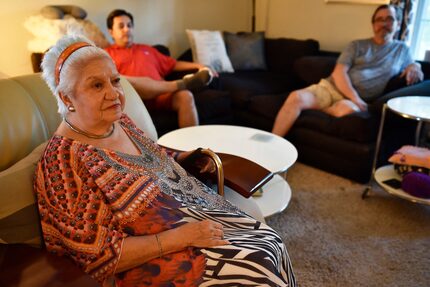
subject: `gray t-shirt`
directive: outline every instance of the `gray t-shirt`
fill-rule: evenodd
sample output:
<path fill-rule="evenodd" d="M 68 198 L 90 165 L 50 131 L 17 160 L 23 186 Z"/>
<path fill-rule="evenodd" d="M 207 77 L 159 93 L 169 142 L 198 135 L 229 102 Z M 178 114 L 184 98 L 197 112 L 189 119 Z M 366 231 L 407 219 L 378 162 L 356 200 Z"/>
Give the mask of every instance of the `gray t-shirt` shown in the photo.
<path fill-rule="evenodd" d="M 365 39 L 361 40 L 356 40 L 351 42 L 346 49 L 338 58 L 337 63 L 346 65 L 350 68 L 348 72 L 352 84 L 362 99 L 366 101 L 372 100 L 381 95 L 386 85 L 390 79 L 401 72 L 410 64 L 414 62 L 411 56 L 408 46 L 402 41 L 395 40 L 383 45 L 378 45 L 371 39 Z"/>

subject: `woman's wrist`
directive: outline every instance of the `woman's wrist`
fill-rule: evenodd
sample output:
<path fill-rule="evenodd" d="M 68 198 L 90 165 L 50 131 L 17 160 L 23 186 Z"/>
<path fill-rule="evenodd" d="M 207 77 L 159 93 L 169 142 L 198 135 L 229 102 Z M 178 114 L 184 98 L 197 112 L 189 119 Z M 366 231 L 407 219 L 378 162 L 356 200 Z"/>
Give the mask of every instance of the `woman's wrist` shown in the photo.
<path fill-rule="evenodd" d="M 159 238 L 158 234 L 156 234 L 154 235 L 158 246 L 159 252 L 159 258 L 161 258 L 164 254 L 160 238 Z"/>
<path fill-rule="evenodd" d="M 188 241 L 187 236 L 184 236 L 184 232 L 180 231 L 182 226 L 155 234 L 155 239 L 158 239 L 157 244 L 159 251 L 158 253 L 164 255 L 170 253 L 177 252 L 185 249 L 191 245 Z M 166 238 L 173 238 L 176 240 L 166 240 Z"/>
<path fill-rule="evenodd" d="M 188 240 L 188 236 L 184 236 L 185 232 L 182 230 L 184 226 L 185 225 L 182 225 L 178 227 L 170 230 L 168 232 L 172 234 L 169 234 L 169 238 L 177 238 L 177 246 L 178 250 L 183 250 L 191 246 L 190 242 Z"/>

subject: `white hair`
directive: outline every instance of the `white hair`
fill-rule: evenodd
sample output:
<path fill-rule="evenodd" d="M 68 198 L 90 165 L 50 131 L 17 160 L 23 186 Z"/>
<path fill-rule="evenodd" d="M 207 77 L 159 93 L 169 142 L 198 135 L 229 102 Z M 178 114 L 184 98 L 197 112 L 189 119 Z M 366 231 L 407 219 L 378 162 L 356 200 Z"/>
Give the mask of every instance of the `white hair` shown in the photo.
<path fill-rule="evenodd" d="M 108 53 L 102 49 L 95 46 L 93 42 L 86 38 L 80 35 L 66 35 L 58 40 L 56 44 L 52 47 L 49 50 L 44 56 L 41 65 L 42 71 L 42 76 L 57 100 L 58 112 L 64 117 L 68 111 L 65 104 L 59 95 L 60 91 L 65 96 L 69 97 L 73 96 L 76 79 L 78 75 L 79 68 L 83 66 L 86 62 L 95 58 L 106 57 L 111 59 Z M 91 45 L 79 49 L 73 52 L 64 62 L 61 69 L 59 77 L 59 85 L 56 84 L 55 73 L 56 64 L 61 54 L 64 50 L 75 42 L 86 42 Z"/>

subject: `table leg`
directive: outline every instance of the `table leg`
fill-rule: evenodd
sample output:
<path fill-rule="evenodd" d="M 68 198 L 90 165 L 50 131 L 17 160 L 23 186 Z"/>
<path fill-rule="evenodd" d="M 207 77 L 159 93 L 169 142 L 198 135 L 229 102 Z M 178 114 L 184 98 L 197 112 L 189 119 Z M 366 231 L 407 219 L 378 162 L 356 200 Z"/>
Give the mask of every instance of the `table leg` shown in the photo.
<path fill-rule="evenodd" d="M 423 121 L 418 121 L 418 122 L 415 134 L 415 145 L 418 146 L 419 146 L 420 142 L 418 141 L 420 141 L 420 137 L 423 123 Z"/>
<path fill-rule="evenodd" d="M 374 156 L 372 167 L 371 176 L 368 186 L 365 189 L 362 194 L 362 199 L 365 199 L 368 195 L 372 188 L 371 184 L 374 179 L 374 175 L 376 170 L 377 163 L 379 155 L 380 147 L 382 139 L 382 136 L 384 125 L 387 106 L 386 102 L 383 106 L 380 123 L 378 132 L 377 139 Z"/>

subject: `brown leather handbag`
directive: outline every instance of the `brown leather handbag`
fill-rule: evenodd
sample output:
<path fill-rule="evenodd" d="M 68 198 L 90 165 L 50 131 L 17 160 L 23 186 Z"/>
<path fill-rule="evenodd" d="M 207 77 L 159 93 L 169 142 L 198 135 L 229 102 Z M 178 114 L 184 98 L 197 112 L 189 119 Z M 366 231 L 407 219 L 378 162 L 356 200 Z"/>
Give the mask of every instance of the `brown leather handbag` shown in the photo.
<path fill-rule="evenodd" d="M 248 198 L 260 189 L 265 184 L 272 179 L 275 174 L 258 164 L 252 161 L 242 157 L 225 153 L 215 153 L 221 161 L 223 167 L 217 167 L 217 176 L 218 190 L 220 190 L 219 186 L 220 180 L 220 173 L 223 174 L 223 178 L 224 184 L 240 194 L 244 197 Z M 187 171 L 205 183 L 215 181 L 215 175 L 211 174 L 203 174 L 198 171 L 194 164 L 198 158 L 205 155 L 210 157 L 216 162 L 217 160 L 213 156 L 208 154 L 207 150 L 199 148 L 194 151 L 189 157 L 184 160 L 181 164 Z M 218 192 L 222 195 L 224 193 Z"/>

